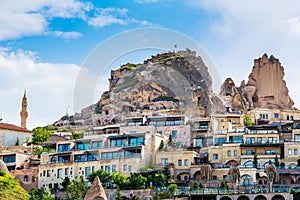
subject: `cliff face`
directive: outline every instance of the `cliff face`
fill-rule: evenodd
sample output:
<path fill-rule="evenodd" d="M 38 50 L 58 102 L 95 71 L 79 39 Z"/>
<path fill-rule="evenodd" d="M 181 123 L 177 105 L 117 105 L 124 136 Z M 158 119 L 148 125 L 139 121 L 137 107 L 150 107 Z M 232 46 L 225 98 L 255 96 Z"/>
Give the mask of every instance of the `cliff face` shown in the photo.
<path fill-rule="evenodd" d="M 111 70 L 111 76 L 109 80 L 109 91 L 104 92 L 97 104 L 91 106 L 82 110 L 82 112 L 73 116 L 77 119 L 84 120 L 83 124 L 103 125 L 116 122 L 121 121 L 128 117 L 139 117 L 143 115 L 153 116 L 165 113 L 182 114 L 184 113 L 191 117 L 215 113 L 221 113 L 225 111 L 222 101 L 216 96 L 212 95 L 212 80 L 207 68 L 201 58 L 194 52 L 187 49 L 186 51 L 172 52 L 164 53 L 153 56 L 142 64 L 132 64 L 128 63 L 115 70 Z"/>
<path fill-rule="evenodd" d="M 252 71 L 249 76 L 247 84 L 243 81 L 240 87 L 236 87 L 232 79 L 230 78 L 226 79 L 221 88 L 220 94 L 224 97 L 226 103 L 226 107 L 231 109 L 235 111 L 243 111 L 250 110 L 256 108 L 283 109 L 291 109 L 294 103 L 289 96 L 289 92 L 284 79 L 284 69 L 278 59 L 273 56 L 268 57 L 266 53 L 262 57 L 254 60 L 254 65 Z"/>
<path fill-rule="evenodd" d="M 253 100 L 254 107 L 268 108 L 291 109 L 294 103 L 289 96 L 289 92 L 284 79 L 284 69 L 278 59 L 271 55 L 269 59 L 266 53 L 262 57 L 254 60 L 254 66 L 250 75 L 248 79 L 247 85 L 256 87 L 256 93 L 257 98 Z"/>

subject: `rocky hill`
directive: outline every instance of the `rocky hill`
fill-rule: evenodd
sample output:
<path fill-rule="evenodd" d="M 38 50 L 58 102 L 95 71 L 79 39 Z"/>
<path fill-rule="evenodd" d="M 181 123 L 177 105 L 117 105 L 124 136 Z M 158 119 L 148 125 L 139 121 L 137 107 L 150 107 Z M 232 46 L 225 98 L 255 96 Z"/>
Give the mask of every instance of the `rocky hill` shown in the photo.
<path fill-rule="evenodd" d="M 207 68 L 201 58 L 193 51 L 188 49 L 184 51 L 163 53 L 154 56 L 140 64 L 136 64 L 128 63 L 121 66 L 116 70 L 112 70 L 109 82 L 109 90 L 103 93 L 99 101 L 95 104 L 82 110 L 81 112 L 74 115 L 75 120 L 85 125 L 103 125 L 121 121 L 128 117 L 141 117 L 142 115 L 155 116 L 170 114 L 185 114 L 191 117 L 203 116 L 214 113 L 225 113 L 225 108 L 223 102 L 218 96 L 212 93 L 212 80 Z"/>
<path fill-rule="evenodd" d="M 236 87 L 232 79 L 228 78 L 222 85 L 220 94 L 222 95 L 227 107 L 234 111 L 239 110 L 250 110 L 256 108 L 283 109 L 292 109 L 294 103 L 289 96 L 289 92 L 284 79 L 284 69 L 279 60 L 272 55 L 269 58 L 267 54 L 265 54 L 259 58 L 254 60 L 254 65 L 246 83 L 246 85 L 244 80 L 239 87 Z"/>

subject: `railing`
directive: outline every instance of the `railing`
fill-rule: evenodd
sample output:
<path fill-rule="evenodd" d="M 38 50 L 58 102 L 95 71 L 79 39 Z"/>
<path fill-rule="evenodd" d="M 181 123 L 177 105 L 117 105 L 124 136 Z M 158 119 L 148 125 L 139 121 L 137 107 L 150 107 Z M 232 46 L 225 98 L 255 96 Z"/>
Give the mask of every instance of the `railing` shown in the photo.
<path fill-rule="evenodd" d="M 238 194 L 243 194 L 262 193 L 271 193 L 275 192 L 280 193 L 290 193 L 290 190 L 292 190 L 288 187 L 274 187 L 270 189 L 268 188 L 257 188 L 253 186 L 246 186 L 244 187 L 242 186 L 238 188 L 240 189 L 232 189 L 212 188 L 204 188 L 188 190 L 189 189 L 177 189 L 175 193 L 175 196 L 184 195 L 219 195 Z"/>

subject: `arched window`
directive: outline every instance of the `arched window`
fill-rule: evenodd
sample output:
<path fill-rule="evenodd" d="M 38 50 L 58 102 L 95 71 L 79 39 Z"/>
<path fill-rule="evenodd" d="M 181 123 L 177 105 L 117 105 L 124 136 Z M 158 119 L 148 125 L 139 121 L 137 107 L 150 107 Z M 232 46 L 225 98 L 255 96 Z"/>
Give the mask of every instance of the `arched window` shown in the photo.
<path fill-rule="evenodd" d="M 253 161 L 250 160 L 250 161 L 245 162 L 244 165 L 246 168 L 251 168 L 255 165 L 253 165 Z"/>
<path fill-rule="evenodd" d="M 244 186 L 248 186 L 253 185 L 253 180 L 251 176 L 249 175 L 244 175 L 243 177 L 242 175 L 241 181 L 241 185 Z"/>

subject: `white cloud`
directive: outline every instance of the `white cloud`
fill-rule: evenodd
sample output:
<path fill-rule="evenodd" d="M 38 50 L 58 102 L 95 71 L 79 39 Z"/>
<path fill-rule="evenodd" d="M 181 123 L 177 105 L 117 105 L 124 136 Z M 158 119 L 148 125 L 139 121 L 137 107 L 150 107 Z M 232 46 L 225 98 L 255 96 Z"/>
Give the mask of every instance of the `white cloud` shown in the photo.
<path fill-rule="evenodd" d="M 74 0 L 41 0 L 21 1 L 15 0 L 2 0 L 0 3 L 0 40 L 15 39 L 23 36 L 44 34 L 48 27 L 49 22 L 53 17 L 68 18 L 80 18 L 85 19 L 85 12 L 93 8 L 93 5 L 90 3 L 85 3 Z"/>
<path fill-rule="evenodd" d="M 115 8 L 100 8 L 102 9 L 97 9 L 97 12 L 94 17 L 90 17 L 87 21 L 88 24 L 95 27 L 102 27 L 107 26 L 113 24 L 117 24 L 124 25 L 128 23 L 128 18 L 126 14 L 128 11 L 127 9 Z"/>
<path fill-rule="evenodd" d="M 1 49 L 0 54 L 0 77 L 1 81 L 0 90 L 1 97 L 0 106 L 0 118 L 3 118 L 3 122 L 13 123 L 15 124 L 20 121 L 19 114 L 21 107 L 21 99 L 23 94 L 23 90 L 27 88 L 28 106 L 29 115 L 28 120 L 28 128 L 32 128 L 47 123 L 51 123 L 65 113 L 65 106 L 72 106 L 72 101 L 73 89 L 77 75 L 79 71 L 80 67 L 73 64 L 60 64 L 40 62 L 36 54 L 32 52 L 27 52 L 21 51 L 15 52 L 11 52 Z"/>
<path fill-rule="evenodd" d="M 53 34 L 55 36 L 65 39 L 76 39 L 82 37 L 82 34 L 78 32 L 73 31 L 67 32 L 57 31 L 53 31 L 55 32 L 51 32 L 48 34 Z"/>

